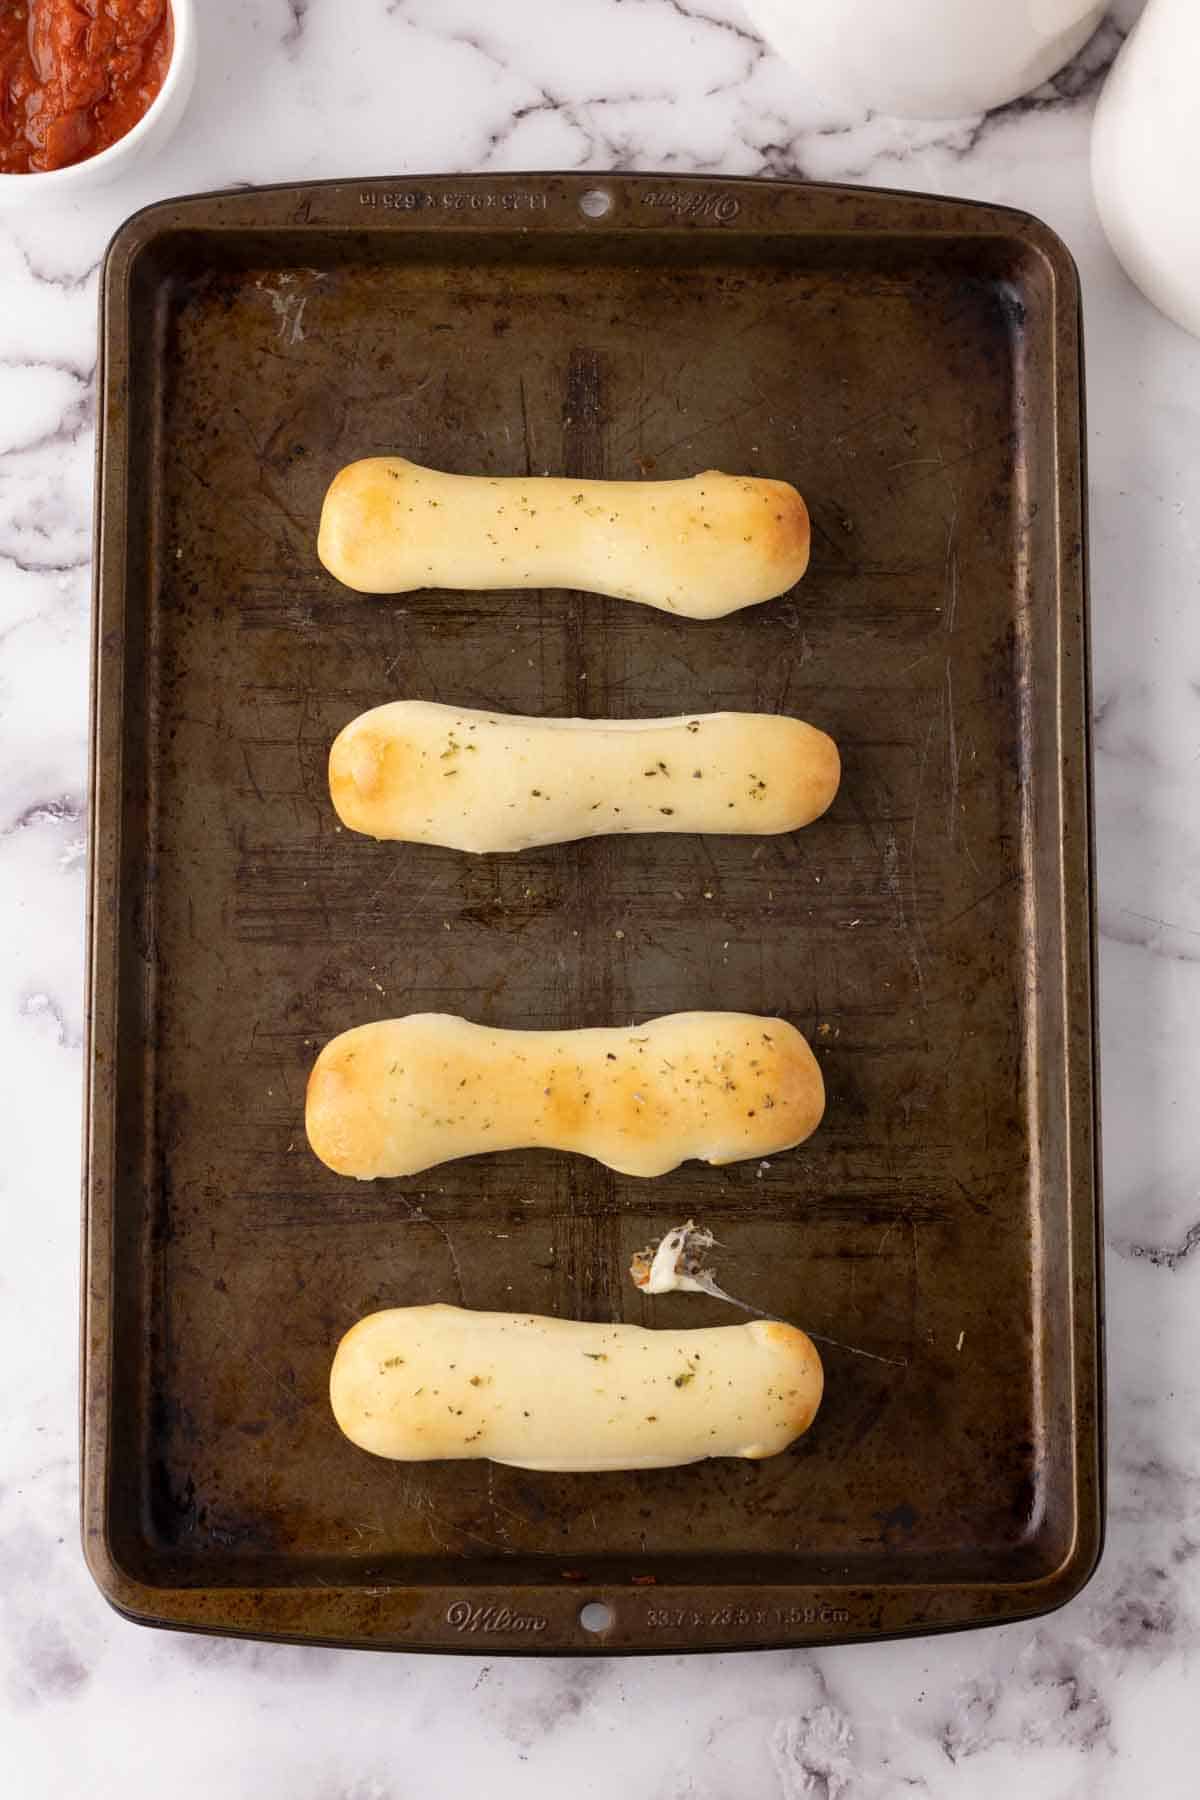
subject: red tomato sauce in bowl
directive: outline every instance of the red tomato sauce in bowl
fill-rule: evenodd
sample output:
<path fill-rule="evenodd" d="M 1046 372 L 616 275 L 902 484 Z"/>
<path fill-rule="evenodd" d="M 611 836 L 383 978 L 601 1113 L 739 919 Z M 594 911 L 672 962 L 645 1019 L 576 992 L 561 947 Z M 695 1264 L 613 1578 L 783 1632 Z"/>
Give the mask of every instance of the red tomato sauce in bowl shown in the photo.
<path fill-rule="evenodd" d="M 0 174 L 36 173 L 63 168 L 97 154 L 124 137 L 143 116 L 157 96 L 171 61 L 173 34 L 169 0 L 0 0 Z"/>

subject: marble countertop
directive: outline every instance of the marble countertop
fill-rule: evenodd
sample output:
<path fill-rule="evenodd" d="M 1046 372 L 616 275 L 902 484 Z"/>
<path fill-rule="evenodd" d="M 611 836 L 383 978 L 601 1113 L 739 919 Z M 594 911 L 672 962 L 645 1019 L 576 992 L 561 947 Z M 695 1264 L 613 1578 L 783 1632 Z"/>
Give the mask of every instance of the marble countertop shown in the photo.
<path fill-rule="evenodd" d="M 1091 104 L 1138 4 L 1128 0 L 1050 90 L 981 119 L 915 126 L 846 112 L 766 51 L 731 0 L 359 0 L 207 0 L 202 12 L 198 88 L 180 132 L 152 167 L 82 205 L 0 218 L 0 927 L 0 1051 L 7 1143 L 0 1188 L 11 1248 L 0 1268 L 0 1720 L 5 1790 L 22 1800 L 72 1794 L 273 1800 L 399 1800 L 402 1795 L 624 1793 L 632 1800 L 882 1800 L 902 1792 L 933 1797 L 1193 1795 L 1200 1780 L 1200 1710 L 1194 1702 L 1200 1614 L 1200 835 L 1200 346 L 1157 316 L 1122 277 L 1102 237 L 1090 197 L 1087 154 Z M 145 1632 L 110 1613 L 84 1569 L 77 1538 L 77 1210 L 91 481 L 97 264 L 112 228 L 136 206 L 174 192 L 345 174 L 580 167 L 828 178 L 962 194 L 1035 210 L 1064 236 L 1082 268 L 1087 329 L 1104 1087 L 1111 1501 L 1105 1561 L 1088 1589 L 1061 1613 L 1031 1624 L 928 1641 L 693 1659 L 499 1661 L 369 1655 Z"/>

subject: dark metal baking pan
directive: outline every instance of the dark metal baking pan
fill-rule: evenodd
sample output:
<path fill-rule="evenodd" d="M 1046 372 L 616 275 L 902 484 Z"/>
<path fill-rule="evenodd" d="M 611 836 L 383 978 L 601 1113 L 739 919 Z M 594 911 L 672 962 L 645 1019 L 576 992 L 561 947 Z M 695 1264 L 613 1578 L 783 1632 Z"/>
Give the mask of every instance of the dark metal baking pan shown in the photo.
<path fill-rule="evenodd" d="M 868 190 L 650 177 L 503 176 L 345 183 L 201 197 L 141 212 L 114 239 L 103 278 L 94 734 L 84 1416 L 84 1530 L 91 1569 L 117 1608 L 149 1623 L 353 1644 L 494 1651 L 645 1650 L 814 1643 L 979 1624 L 1048 1611 L 1080 1588 L 1099 1554 L 1102 1509 L 1079 299 L 1071 258 L 1046 227 L 1006 209 Z M 826 1400 L 813 1430 L 782 1457 L 632 1474 L 541 1476 L 484 1463 L 400 1467 L 370 1458 L 338 1435 L 326 1401 L 327 1368 L 340 1333 L 374 1307 L 437 1300 L 668 1325 L 730 1322 L 707 1298 L 642 1299 L 624 1273 L 631 1251 L 691 1215 L 727 1244 L 724 1277 L 759 1305 L 828 1336 Z M 767 1166 L 691 1167 L 651 1184 L 549 1152 L 475 1158 L 414 1178 L 361 1187 L 327 1172 L 305 1148 L 302 1089 L 317 1045 L 349 1024 L 426 1007 L 518 1027 L 583 1026 L 701 1006 L 783 1013 L 808 1033 L 824 1064 L 829 1111 L 812 1142 Z M 845 756 L 842 793 L 824 821 L 786 839 L 614 838 L 490 859 L 368 841 L 337 829 L 323 772 L 330 739 L 357 711 L 401 694 L 535 713 L 638 716 L 714 707 L 788 710 L 834 733 Z M 813 568 L 797 592 L 714 624 L 563 592 L 362 597 L 336 587 L 314 560 L 315 525 L 325 484 L 344 460 L 388 449 L 452 470 L 670 477 L 713 466 L 792 479 L 813 509 Z M 579 1613 L 598 1599 L 612 1623 L 589 1633 Z"/>

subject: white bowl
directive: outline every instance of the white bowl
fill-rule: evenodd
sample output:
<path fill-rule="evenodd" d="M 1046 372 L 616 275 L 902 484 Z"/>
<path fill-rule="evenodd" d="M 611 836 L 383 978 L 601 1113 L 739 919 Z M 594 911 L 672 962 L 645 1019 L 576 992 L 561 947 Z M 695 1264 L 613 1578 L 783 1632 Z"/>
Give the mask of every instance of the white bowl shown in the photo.
<path fill-rule="evenodd" d="M 945 119 L 976 115 L 1034 90 L 1072 58 L 1096 29 L 1105 10 L 1105 0 L 977 0 L 741 0 L 757 31 L 778 54 L 801 70 L 813 92 L 831 92 L 873 112 L 906 118 Z"/>
<path fill-rule="evenodd" d="M 181 119 L 192 91 L 197 59 L 194 0 L 169 0 L 173 23 L 173 42 L 171 59 L 161 87 L 150 107 L 129 132 L 103 151 L 64 168 L 41 172 L 0 174 L 0 209 L 46 204 L 70 199 L 115 180 L 152 150 L 160 150 Z"/>

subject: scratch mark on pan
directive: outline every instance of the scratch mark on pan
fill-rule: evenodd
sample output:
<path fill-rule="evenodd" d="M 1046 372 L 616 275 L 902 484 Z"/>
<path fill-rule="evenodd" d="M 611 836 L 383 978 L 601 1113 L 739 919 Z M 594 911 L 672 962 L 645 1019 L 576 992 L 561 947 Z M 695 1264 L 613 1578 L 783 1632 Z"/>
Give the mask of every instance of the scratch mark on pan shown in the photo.
<path fill-rule="evenodd" d="M 890 1221 L 885 1229 L 875 1253 L 876 1258 L 881 1257 L 890 1238 L 899 1224 L 903 1222 L 902 1218 L 897 1218 Z"/>
<path fill-rule="evenodd" d="M 424 693 L 429 698 L 441 701 L 442 695 L 441 684 L 429 670 L 426 664 L 420 635 L 415 633 L 409 644 L 409 653 L 414 666 L 420 677 L 421 687 L 417 690 Z"/>
<path fill-rule="evenodd" d="M 893 902 L 898 929 L 904 938 L 910 963 L 913 970 L 922 1006 L 926 1004 L 921 963 L 909 924 L 903 895 L 898 846 L 894 832 L 889 828 L 885 839 L 882 855 L 882 883 L 884 891 Z"/>
<path fill-rule="evenodd" d="M 654 932 L 646 931 L 642 936 L 641 941 L 646 950 L 652 950 L 665 959 L 669 959 L 678 965 L 686 979 L 694 976 L 695 966 L 695 950 L 689 945 L 677 944 L 670 941 Z M 710 960 L 709 964 L 710 974 L 712 969 L 710 943 L 709 948 Z"/>
<path fill-rule="evenodd" d="M 424 1515 L 429 1534 L 441 1549 L 448 1551 L 456 1547 L 442 1539 L 433 1528 L 432 1521 L 436 1521 L 450 1534 L 482 1545 L 495 1551 L 503 1551 L 504 1547 L 497 1539 L 488 1537 L 453 1521 L 435 1509 L 426 1495 L 414 1495 L 415 1509 Z M 465 1554 L 459 1547 L 456 1553 Z"/>
<path fill-rule="evenodd" d="M 853 560 L 845 546 L 835 540 L 816 517 L 810 511 L 810 528 L 833 553 L 837 561 L 844 566 L 853 566 Z"/>
<path fill-rule="evenodd" d="M 945 669 L 945 702 L 947 725 L 948 837 L 952 847 L 961 847 L 976 874 L 981 876 L 982 872 L 966 838 L 960 839 L 960 810 L 959 801 L 961 768 L 966 749 L 965 743 L 959 744 L 956 727 L 951 660 L 947 655 Z"/>
<path fill-rule="evenodd" d="M 711 879 L 718 899 L 723 901 L 720 871 L 718 865 L 705 836 L 700 835 L 696 841 L 701 853 L 708 865 L 711 872 Z"/>
<path fill-rule="evenodd" d="M 917 942 L 928 953 L 917 915 L 917 904 L 915 880 L 915 849 L 919 824 L 921 796 L 933 734 L 938 722 L 935 717 L 928 725 L 918 767 L 909 845 L 909 879 L 912 886 L 913 922 L 909 938 L 909 953 L 922 1005 L 925 1004 L 924 982 Z M 900 889 L 897 879 L 897 896 Z"/>
<path fill-rule="evenodd" d="M 656 455 L 660 460 L 668 456 L 671 452 L 706 436 L 746 417 L 761 408 L 761 401 L 743 401 L 736 409 L 718 419 L 703 421 L 686 433 L 664 446 L 657 448 Z"/>
<path fill-rule="evenodd" d="M 511 646 L 502 651 L 493 659 L 481 665 L 474 665 L 464 672 L 463 680 L 455 687 L 456 701 L 464 706 L 473 704 L 486 711 L 490 710 L 495 690 L 485 683 L 485 679 L 498 669 L 509 666 L 512 650 Z"/>
<path fill-rule="evenodd" d="M 426 1225 L 435 1231 L 445 1244 L 454 1273 L 460 1305 L 467 1306 L 467 1302 L 461 1265 L 451 1237 L 447 1229 L 425 1211 L 423 1207 L 401 1195 L 402 1202 L 414 1223 Z"/>
<path fill-rule="evenodd" d="M 948 835 L 952 846 L 957 842 L 958 828 L 959 761 L 957 749 L 951 659 L 947 656 L 945 666 L 945 701 L 947 720 Z"/>
<path fill-rule="evenodd" d="M 261 465 L 264 455 L 265 445 L 260 443 L 252 426 L 239 407 L 233 406 L 231 415 L 236 418 L 241 426 L 248 444 L 253 452 L 256 464 Z M 307 535 L 307 525 L 305 529 Z"/>
<path fill-rule="evenodd" d="M 983 905 L 997 894 L 1020 880 L 1018 874 L 1011 874 L 1004 877 L 987 890 L 951 916 L 937 921 L 930 929 L 935 933 L 947 929 Z"/>
<path fill-rule="evenodd" d="M 488 1490 L 489 1504 L 496 1513 L 500 1513 L 522 1525 L 528 1525 L 532 1522 L 527 1515 L 503 1504 L 494 1496 L 494 1477 L 496 1470 L 496 1465 L 489 1462 L 488 1467 Z M 497 1530 L 501 1529 L 497 1524 Z"/>
<path fill-rule="evenodd" d="M 919 1237 L 918 1226 L 914 1218 L 909 1220 L 911 1261 L 910 1260 L 910 1289 L 911 1299 L 910 1322 L 910 1343 L 915 1347 L 920 1308 L 921 1293 L 919 1257 Z"/>
<path fill-rule="evenodd" d="M 386 889 L 399 878 L 402 871 L 402 864 L 397 859 L 391 865 L 381 883 L 367 896 L 362 908 L 363 915 L 368 915 Z M 426 889 L 414 904 L 412 911 L 416 912 L 416 906 L 427 897 L 433 882 Z"/>
<path fill-rule="evenodd" d="M 984 1202 L 976 1198 L 961 1179 L 955 1175 L 954 1179 L 966 1202 L 977 1215 L 990 1216 L 992 1209 Z"/>
<path fill-rule="evenodd" d="M 494 1490 L 495 1472 L 495 1465 L 489 1460 L 486 1465 L 486 1487 L 489 1512 L 491 1516 L 492 1523 L 498 1537 L 507 1539 L 508 1534 L 506 1529 L 501 1523 L 497 1516 L 498 1508 Z"/>
<path fill-rule="evenodd" d="M 927 728 L 924 742 L 919 760 L 909 844 L 909 860 L 911 866 L 915 858 L 915 847 L 919 824 L 921 796 L 932 737 L 937 720 L 931 720 Z"/>
<path fill-rule="evenodd" d="M 946 601 L 943 620 L 943 626 L 948 635 L 955 630 L 958 599 L 958 561 L 955 539 L 958 513 L 956 496 L 953 511 L 948 525 L 946 555 Z"/>
<path fill-rule="evenodd" d="M 404 872 L 404 863 L 397 858 L 392 864 L 383 880 L 368 897 L 363 906 L 363 913 L 368 914 L 385 890 L 398 880 Z M 435 872 L 426 885 L 410 902 L 410 910 L 414 916 L 435 891 L 450 887 L 450 880 L 443 880 L 440 870 Z"/>
<path fill-rule="evenodd" d="M 847 439 L 861 434 L 866 427 L 875 423 L 882 418 L 892 417 L 901 418 L 909 402 L 923 392 L 923 387 L 917 386 L 865 415 L 850 421 L 833 434 L 830 440 L 831 447 L 840 447 Z M 938 459 L 915 459 L 919 461 L 942 460 Z"/>
<path fill-rule="evenodd" d="M 847 791 L 846 799 L 864 832 L 874 852 L 879 853 L 880 846 L 874 827 L 875 822 L 867 812 L 856 790 L 852 787 Z M 886 872 L 885 868 L 885 891 L 891 892 L 887 885 Z"/>
<path fill-rule="evenodd" d="M 525 474 L 530 477 L 533 468 L 526 387 L 524 376 L 520 377 L 520 396 L 522 425 L 525 460 Z"/>
<path fill-rule="evenodd" d="M 310 522 L 296 513 L 277 490 L 272 479 L 268 475 L 260 466 L 257 484 L 258 492 L 281 514 L 288 520 L 302 539 L 306 539 L 309 533 Z"/>
<path fill-rule="evenodd" d="M 237 1344 L 229 1331 L 218 1328 L 225 1342 L 237 1353 L 241 1354 L 274 1384 L 287 1398 L 293 1404 L 306 1408 L 312 1405 L 311 1397 L 305 1395 L 294 1385 L 289 1386 L 252 1350 L 244 1344 Z"/>
<path fill-rule="evenodd" d="M 958 456 L 946 459 L 940 451 L 936 458 L 915 460 L 931 463 L 932 467 L 923 468 L 919 473 L 899 485 L 899 491 L 904 494 L 930 477 L 944 474 L 949 470 L 975 460 L 995 447 L 1007 446 L 1010 434 L 1006 431 L 982 444 L 972 445 Z"/>
<path fill-rule="evenodd" d="M 312 691 L 306 684 L 300 696 L 294 740 L 297 750 L 304 739 L 309 707 L 312 696 Z"/>
<path fill-rule="evenodd" d="M 276 1053 L 272 1059 L 279 1088 L 290 1108 L 294 1106 L 294 1099 L 291 1087 L 290 1073 L 282 1057 Z"/>
<path fill-rule="evenodd" d="M 900 676 L 907 675 L 927 661 L 930 653 L 925 651 L 910 663 L 902 666 L 898 672 Z"/>

